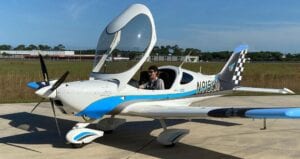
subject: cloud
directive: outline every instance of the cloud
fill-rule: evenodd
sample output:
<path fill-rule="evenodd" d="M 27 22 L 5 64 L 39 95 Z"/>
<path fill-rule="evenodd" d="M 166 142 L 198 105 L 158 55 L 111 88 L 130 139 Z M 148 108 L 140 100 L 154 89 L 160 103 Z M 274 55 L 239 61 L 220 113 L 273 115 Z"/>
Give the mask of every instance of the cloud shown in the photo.
<path fill-rule="evenodd" d="M 65 7 L 68 15 L 69 15 L 75 20 L 79 18 L 84 11 L 85 11 L 96 1 L 91 0 L 87 1 L 88 0 L 80 0 L 78 1 L 69 1 L 72 3 L 67 3 Z"/>

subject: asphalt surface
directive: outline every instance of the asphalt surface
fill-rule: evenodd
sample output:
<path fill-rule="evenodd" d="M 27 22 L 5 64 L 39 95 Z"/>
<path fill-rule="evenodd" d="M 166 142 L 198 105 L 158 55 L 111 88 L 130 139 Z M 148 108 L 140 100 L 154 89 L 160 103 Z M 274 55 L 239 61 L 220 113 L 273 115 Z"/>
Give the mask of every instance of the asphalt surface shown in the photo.
<path fill-rule="evenodd" d="M 37 158 L 69 158 L 90 158 L 168 158 L 172 159 L 181 158 L 245 158 L 300 158 L 300 120 L 267 120 L 267 130 L 260 130 L 263 124 L 262 120 L 242 119 L 219 119 L 208 118 L 189 121 L 185 120 L 168 120 L 167 125 L 171 128 L 179 128 L 190 129 L 190 133 L 186 136 L 174 147 L 165 147 L 160 145 L 155 139 L 162 130 L 158 121 L 150 119 L 135 117 L 121 117 L 126 118 L 127 122 L 118 128 L 111 134 L 106 134 L 94 142 L 79 149 L 73 149 L 70 145 L 66 145 L 64 137 L 58 136 L 49 103 L 44 103 L 32 114 L 29 113 L 35 103 L 18 104 L 0 104 L 0 158 L 5 159 L 28 158 L 32 159 Z M 296 95 L 289 96 L 277 96 L 223 97 L 207 100 L 200 103 L 194 103 L 195 106 L 253 106 L 257 107 L 266 106 L 282 106 L 287 107 L 300 106 L 300 96 Z M 67 116 L 57 112 L 62 134 L 66 134 L 81 118 L 71 116 Z M 91 124 L 91 128 L 96 127 Z"/>

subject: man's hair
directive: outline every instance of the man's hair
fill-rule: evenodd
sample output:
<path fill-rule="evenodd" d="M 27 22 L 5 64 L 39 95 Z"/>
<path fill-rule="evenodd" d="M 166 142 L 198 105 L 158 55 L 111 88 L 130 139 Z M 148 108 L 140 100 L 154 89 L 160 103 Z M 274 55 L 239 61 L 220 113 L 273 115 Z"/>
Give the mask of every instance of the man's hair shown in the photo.
<path fill-rule="evenodd" d="M 155 70 L 153 71 L 158 72 L 158 67 L 154 65 L 151 66 L 147 69 L 150 70 Z"/>

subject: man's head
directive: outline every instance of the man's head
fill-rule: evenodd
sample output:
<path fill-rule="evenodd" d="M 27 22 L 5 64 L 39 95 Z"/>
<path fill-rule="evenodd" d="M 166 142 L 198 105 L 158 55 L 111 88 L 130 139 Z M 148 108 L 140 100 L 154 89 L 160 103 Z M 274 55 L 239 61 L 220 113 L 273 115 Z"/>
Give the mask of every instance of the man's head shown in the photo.
<path fill-rule="evenodd" d="M 154 65 L 153 65 L 148 68 L 148 72 L 150 80 L 155 80 L 158 76 L 158 67 Z"/>

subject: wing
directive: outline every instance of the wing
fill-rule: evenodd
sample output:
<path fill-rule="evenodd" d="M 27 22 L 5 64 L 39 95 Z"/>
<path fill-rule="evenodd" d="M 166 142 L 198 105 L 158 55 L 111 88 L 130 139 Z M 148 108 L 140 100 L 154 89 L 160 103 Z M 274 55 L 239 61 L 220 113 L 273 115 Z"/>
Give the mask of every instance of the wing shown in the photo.
<path fill-rule="evenodd" d="M 263 88 L 249 87 L 245 87 L 240 86 L 233 88 L 233 91 L 238 91 L 249 92 L 253 92 L 268 93 L 286 94 L 296 94 L 293 91 L 287 88 L 279 89 L 267 88 Z"/>
<path fill-rule="evenodd" d="M 155 101 L 157 102 L 140 102 L 131 104 L 126 106 L 121 112 L 121 114 L 133 116 L 139 116 L 153 118 L 164 119 L 168 118 L 175 119 L 182 119 L 210 117 L 231 118 L 231 117 L 250 118 L 300 118 L 300 108 L 296 107 L 288 107 L 290 108 L 285 107 L 277 108 L 279 107 L 273 108 L 269 107 L 261 108 L 249 108 L 245 107 L 235 108 L 226 107 L 228 108 L 214 107 L 200 107 L 184 105 L 183 104 L 174 102 L 173 104 L 166 102 L 159 103 L 161 102 Z"/>

